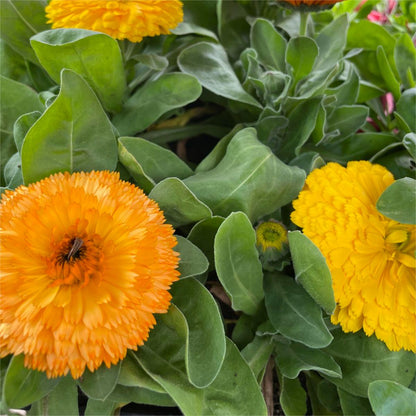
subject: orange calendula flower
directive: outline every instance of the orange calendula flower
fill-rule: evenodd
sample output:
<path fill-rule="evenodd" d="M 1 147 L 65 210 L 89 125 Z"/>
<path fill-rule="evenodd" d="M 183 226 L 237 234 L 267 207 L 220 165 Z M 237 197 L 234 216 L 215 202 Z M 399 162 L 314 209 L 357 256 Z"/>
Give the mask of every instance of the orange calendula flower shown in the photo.
<path fill-rule="evenodd" d="M 110 0 L 51 0 L 45 10 L 48 19 L 48 23 L 52 23 L 52 28 L 75 28 L 86 29 L 105 33 L 116 39 L 127 39 L 133 42 L 140 42 L 145 36 L 157 36 L 163 34 L 169 34 L 169 30 L 175 28 L 183 19 L 182 1 L 176 0 L 120 0 L 116 1 Z"/>
<path fill-rule="evenodd" d="M 164 222 L 164 216 L 155 202 L 151 200 L 137 187 L 119 179 L 119 173 L 97 172 L 53 175 L 39 182 L 3 193 L 0 205 L 0 255 L 1 265 L 0 284 L 0 356 L 24 354 L 26 367 L 46 372 L 48 377 L 62 376 L 70 372 L 74 378 L 80 378 L 86 367 L 93 372 L 103 363 L 108 367 L 124 358 L 128 349 L 135 349 L 147 339 L 149 331 L 155 323 L 154 313 L 166 313 L 172 297 L 168 291 L 172 282 L 178 279 L 178 255 L 173 249 L 176 243 L 172 227 Z"/>
<path fill-rule="evenodd" d="M 346 168 L 336 163 L 329 163 L 323 168 L 314 170 L 307 178 L 305 186 L 298 199 L 293 202 L 295 210 L 292 214 L 292 221 L 303 229 L 304 234 L 314 242 L 325 256 L 332 275 L 335 298 L 337 307 L 332 317 L 332 322 L 340 325 L 345 332 L 355 332 L 363 328 L 368 337 L 373 334 L 385 343 L 390 350 L 398 350 L 402 348 L 416 352 L 416 290 L 415 271 L 416 227 L 389 219 L 377 211 L 376 203 L 381 194 L 394 180 L 392 174 L 382 166 L 365 161 L 349 162 Z"/>

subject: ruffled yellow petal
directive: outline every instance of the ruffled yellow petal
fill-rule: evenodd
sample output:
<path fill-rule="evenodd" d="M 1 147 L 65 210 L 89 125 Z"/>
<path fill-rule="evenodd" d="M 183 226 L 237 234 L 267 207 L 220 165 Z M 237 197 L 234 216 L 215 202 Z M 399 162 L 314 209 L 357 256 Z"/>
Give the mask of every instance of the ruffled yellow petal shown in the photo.
<path fill-rule="evenodd" d="M 52 23 L 52 28 L 75 28 L 86 29 L 105 33 L 116 39 L 127 39 L 133 42 L 140 42 L 145 36 L 157 36 L 163 34 L 169 34 L 183 19 L 182 1 L 176 0 L 121 0 L 117 1 L 97 0 L 52 0 L 45 9 L 48 23 Z"/>
<path fill-rule="evenodd" d="M 294 223 L 303 228 L 303 232 L 317 245 L 327 260 L 332 276 L 335 298 L 338 305 L 332 317 L 332 323 L 341 325 L 345 332 L 354 332 L 363 329 L 368 336 L 374 334 L 392 350 L 404 349 L 416 352 L 416 281 L 415 277 L 416 265 L 415 253 L 416 243 L 416 226 L 401 224 L 385 217 L 376 210 L 376 203 L 380 195 L 395 179 L 384 167 L 364 161 L 348 163 L 347 168 L 335 163 L 330 163 L 324 167 L 313 171 L 307 178 L 304 189 L 293 203 L 294 209 L 291 218 Z"/>

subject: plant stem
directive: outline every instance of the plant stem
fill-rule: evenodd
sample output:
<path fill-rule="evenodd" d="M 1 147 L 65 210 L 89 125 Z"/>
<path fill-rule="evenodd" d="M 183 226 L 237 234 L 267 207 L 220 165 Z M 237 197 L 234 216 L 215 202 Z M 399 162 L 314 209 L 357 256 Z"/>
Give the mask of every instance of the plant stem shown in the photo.
<path fill-rule="evenodd" d="M 305 11 L 300 11 L 300 22 L 299 35 L 301 36 L 305 36 L 307 31 L 307 24 L 309 13 Z"/>

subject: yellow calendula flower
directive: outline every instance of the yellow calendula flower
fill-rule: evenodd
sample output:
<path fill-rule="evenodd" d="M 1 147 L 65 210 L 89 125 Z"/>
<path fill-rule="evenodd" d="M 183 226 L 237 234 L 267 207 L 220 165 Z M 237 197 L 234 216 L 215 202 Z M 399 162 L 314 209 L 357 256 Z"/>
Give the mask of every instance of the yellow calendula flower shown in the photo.
<path fill-rule="evenodd" d="M 165 223 L 164 216 L 155 202 L 151 200 L 137 187 L 119 179 L 118 173 L 102 172 L 56 174 L 36 183 L 5 192 L 0 203 L 0 260 L 1 264 L 0 283 L 0 356 L 24 354 L 26 367 L 46 372 L 48 377 L 62 376 L 70 372 L 74 378 L 80 378 L 86 367 L 93 372 L 103 363 L 108 367 L 124 358 L 128 349 L 135 349 L 147 339 L 149 331 L 155 324 L 154 314 L 167 312 L 172 297 L 168 291 L 172 282 L 178 279 L 178 255 L 173 249 L 176 243 L 172 227 Z"/>
<path fill-rule="evenodd" d="M 415 277 L 416 265 L 415 253 L 416 245 L 416 227 L 389 219 L 377 211 L 376 203 L 381 194 L 394 180 L 392 174 L 383 167 L 366 161 L 348 162 L 347 168 L 335 163 L 329 163 L 323 168 L 314 170 L 308 177 L 304 188 L 297 199 L 293 203 L 292 221 L 303 229 L 304 234 L 314 242 L 325 256 L 332 275 L 335 298 L 337 307 L 331 319 L 334 324 L 340 324 L 344 332 L 356 332 L 362 328 L 368 336 L 373 334 L 385 343 L 390 350 L 406 349 L 416 352 L 416 281 Z"/>
<path fill-rule="evenodd" d="M 86 29 L 105 33 L 116 39 L 127 39 L 133 42 L 140 42 L 144 37 L 168 34 L 183 20 L 183 3 L 178 0 L 120 0 L 116 1 L 110 0 L 51 0 L 45 10 L 48 19 L 48 23 L 52 23 L 52 28 L 75 28 Z"/>

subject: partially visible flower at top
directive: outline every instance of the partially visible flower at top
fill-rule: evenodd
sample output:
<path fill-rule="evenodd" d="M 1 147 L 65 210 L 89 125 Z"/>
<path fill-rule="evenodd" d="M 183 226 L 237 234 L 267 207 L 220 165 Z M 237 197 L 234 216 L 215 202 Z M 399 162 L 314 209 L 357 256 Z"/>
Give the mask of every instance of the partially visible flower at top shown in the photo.
<path fill-rule="evenodd" d="M 108 367 L 124 358 L 128 349 L 134 349 L 143 344 L 155 322 L 154 314 L 166 312 L 170 304 L 169 286 L 178 278 L 178 253 L 172 250 L 176 243 L 173 231 L 155 202 L 150 199 L 137 187 L 119 179 L 118 173 L 102 172 L 55 174 L 41 181 L 3 193 L 0 205 L 0 265 L 0 356 L 24 354 L 26 367 L 46 372 L 48 377 L 58 377 L 70 372 L 74 378 L 79 378 L 87 367 L 92 372 L 104 363 Z"/>
<path fill-rule="evenodd" d="M 331 7 L 335 4 L 344 0 L 276 0 L 284 6 L 285 5 L 291 8 L 301 9 L 316 10 L 320 10 Z"/>
<path fill-rule="evenodd" d="M 258 225 L 256 229 L 256 238 L 257 244 L 264 253 L 268 248 L 273 248 L 281 252 L 283 248 L 288 241 L 286 227 L 282 223 L 272 220 L 268 220 L 270 221 L 263 222 Z"/>
<path fill-rule="evenodd" d="M 140 42 L 145 36 L 157 36 L 163 34 L 170 34 L 169 30 L 174 29 L 183 19 L 182 1 L 176 0 L 59 0 L 51 0 L 45 10 L 48 19 L 48 23 L 52 23 L 52 28 L 75 28 L 86 29 L 105 33 L 118 40 L 127 39 L 133 42 Z"/>
<path fill-rule="evenodd" d="M 384 167 L 366 161 L 348 162 L 347 168 L 335 163 L 328 163 L 325 167 L 313 170 L 306 180 L 305 186 L 293 204 L 295 209 L 291 217 L 293 222 L 303 228 L 303 232 L 315 243 L 325 257 L 331 272 L 335 297 L 337 307 L 331 319 L 334 324 L 340 324 L 344 332 L 355 332 L 363 328 L 368 337 L 373 334 L 385 343 L 390 350 L 398 350 L 402 348 L 416 352 L 416 289 L 415 272 L 416 226 L 399 223 L 384 216 L 376 210 L 376 203 L 381 194 L 394 180 L 392 174 Z"/>

